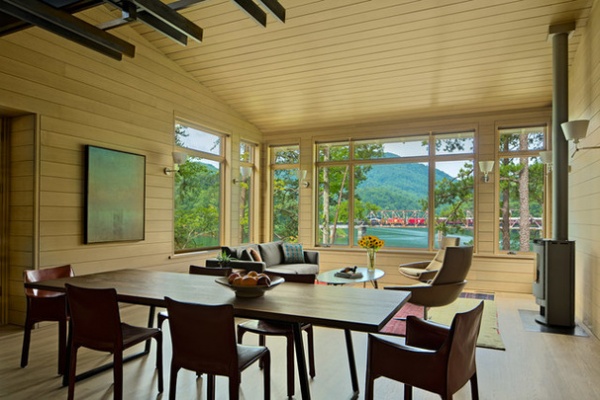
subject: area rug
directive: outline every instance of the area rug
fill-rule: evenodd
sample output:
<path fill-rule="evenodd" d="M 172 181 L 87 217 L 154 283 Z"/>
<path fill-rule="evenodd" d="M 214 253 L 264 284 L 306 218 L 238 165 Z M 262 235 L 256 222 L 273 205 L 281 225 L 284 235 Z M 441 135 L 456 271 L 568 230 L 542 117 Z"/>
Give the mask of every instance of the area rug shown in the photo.
<path fill-rule="evenodd" d="M 497 312 L 494 300 L 482 300 L 474 298 L 465 298 L 461 297 L 451 304 L 443 307 L 434 307 L 429 309 L 428 314 L 429 320 L 449 326 L 456 313 L 470 310 L 476 306 L 480 301 L 484 301 L 484 311 L 479 335 L 477 345 L 478 347 L 501 350 L 506 350 L 498 329 Z M 415 305 L 411 303 L 407 303 L 382 329 L 379 333 L 401 336 L 405 336 L 405 318 L 409 315 L 414 315 L 423 318 L 423 307 Z"/>

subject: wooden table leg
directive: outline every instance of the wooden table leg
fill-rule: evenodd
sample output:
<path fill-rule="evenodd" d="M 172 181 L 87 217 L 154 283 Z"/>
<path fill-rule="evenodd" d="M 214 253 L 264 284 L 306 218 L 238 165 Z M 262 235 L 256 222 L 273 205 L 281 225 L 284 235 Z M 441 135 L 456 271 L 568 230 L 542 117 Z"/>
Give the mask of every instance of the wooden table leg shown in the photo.
<path fill-rule="evenodd" d="M 347 329 L 344 330 L 345 333 L 346 343 L 350 370 L 353 394 L 352 398 L 358 398 L 359 388 L 355 359 L 351 334 L 351 331 Z"/>
<path fill-rule="evenodd" d="M 311 400 L 310 389 L 308 379 L 308 374 L 305 356 L 304 349 L 302 334 L 300 326 L 300 323 L 292 323 L 296 356 L 301 390 L 302 398 L 304 400 Z"/>

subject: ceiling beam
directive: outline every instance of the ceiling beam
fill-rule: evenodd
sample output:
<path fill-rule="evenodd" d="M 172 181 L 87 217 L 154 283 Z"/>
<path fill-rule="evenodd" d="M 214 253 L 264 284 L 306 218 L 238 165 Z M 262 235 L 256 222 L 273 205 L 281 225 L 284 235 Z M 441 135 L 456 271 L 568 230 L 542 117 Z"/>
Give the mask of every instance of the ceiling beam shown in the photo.
<path fill-rule="evenodd" d="M 276 0 L 258 0 L 261 4 L 269 10 L 276 18 L 285 23 L 286 13 L 286 11 L 280 3 Z"/>
<path fill-rule="evenodd" d="M 235 3 L 244 11 L 257 22 L 265 28 L 267 24 L 267 18 L 266 14 L 263 10 L 250 0 L 234 0 Z"/>
<path fill-rule="evenodd" d="M 32 24 L 10 15 L 0 13 L 0 36 L 2 36 L 22 30 L 32 26 Z M 59 8 L 62 10 L 70 14 L 77 13 L 104 3 L 104 0 L 82 0 Z"/>
<path fill-rule="evenodd" d="M 158 0 L 131 0 L 140 8 L 174 29 L 194 40 L 198 42 L 202 42 L 203 30 L 201 28 L 175 11 L 165 4 Z"/>
<path fill-rule="evenodd" d="M 92 40 L 85 35 L 74 34 L 72 30 L 67 29 L 59 24 L 46 20 L 48 19 L 41 18 L 18 7 L 8 4 L 8 0 L 0 0 L 0 11 L 1 11 L 26 22 L 29 24 L 38 26 L 43 29 L 45 29 L 65 38 L 87 47 L 119 61 L 122 59 L 123 52 L 113 47 L 115 46 L 108 46 L 97 41 Z"/>

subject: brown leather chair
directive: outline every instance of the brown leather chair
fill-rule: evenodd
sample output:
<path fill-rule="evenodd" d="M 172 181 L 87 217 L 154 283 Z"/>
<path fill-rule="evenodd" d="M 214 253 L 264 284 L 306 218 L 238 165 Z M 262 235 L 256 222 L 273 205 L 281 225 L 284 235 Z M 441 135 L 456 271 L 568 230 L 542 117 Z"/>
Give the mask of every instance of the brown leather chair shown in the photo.
<path fill-rule="evenodd" d="M 412 386 L 439 394 L 444 399 L 452 399 L 453 394 L 463 387 L 469 380 L 471 384 L 471 398 L 475 400 L 479 399 L 476 369 L 476 343 L 479 332 L 484 303 L 482 302 L 471 311 L 456 314 L 450 328 L 412 316 L 407 317 L 405 346 L 378 335 L 369 334 L 368 341 L 365 400 L 373 400 L 374 380 L 382 376 L 404 383 L 405 393 L 404 399 L 412 400 Z"/>
<path fill-rule="evenodd" d="M 24 368 L 28 363 L 31 333 L 34 324 L 45 321 L 57 321 L 59 329 L 58 342 L 58 373 L 63 375 L 64 371 L 66 356 L 67 330 L 67 317 L 64 293 L 35 289 L 25 288 L 27 307 L 21 361 L 21 367 Z M 27 283 L 75 276 L 70 264 L 56 267 L 34 270 L 28 270 L 24 271 L 24 282 Z"/>
<path fill-rule="evenodd" d="M 238 343 L 242 343 L 243 335 L 247 332 L 251 332 L 259 335 L 259 345 L 265 346 L 266 340 L 266 336 L 285 336 L 287 343 L 287 386 L 288 398 L 294 396 L 295 390 L 294 361 L 294 342 L 292 326 L 288 323 L 276 321 L 258 320 L 249 320 L 238 325 L 237 331 L 238 337 Z M 314 339 L 313 328 L 311 324 L 301 324 L 301 331 L 307 331 L 309 367 L 309 373 L 312 379 L 316 376 L 314 357 Z M 316 274 L 277 274 L 269 273 L 269 275 L 283 276 L 287 282 L 314 284 L 316 278 Z"/>
<path fill-rule="evenodd" d="M 443 306 L 451 303 L 456 300 L 467 283 L 466 278 L 472 263 L 473 246 L 464 246 L 462 247 L 447 247 L 443 262 L 439 270 L 434 277 L 429 283 L 420 283 L 415 285 L 399 286 L 388 286 L 383 289 L 390 290 L 403 290 L 411 292 L 410 303 L 424 306 L 425 310 L 424 318 L 427 318 L 427 308 Z"/>
<path fill-rule="evenodd" d="M 239 399 L 239 388 L 241 381 L 241 372 L 256 361 L 262 360 L 264 367 L 263 373 L 264 379 L 264 396 L 266 400 L 270 399 L 270 352 L 265 346 L 244 346 L 236 343 L 235 335 L 233 305 L 204 305 L 179 302 L 167 297 L 166 299 L 173 351 L 171 365 L 169 399 L 174 400 L 176 396 L 177 379 L 178 371 L 182 368 L 193 371 L 198 375 L 207 373 L 207 399 L 215 399 L 215 375 L 227 376 L 229 380 L 229 399 L 234 400 Z"/>
<path fill-rule="evenodd" d="M 232 272 L 232 268 L 226 267 L 206 267 L 202 266 L 190 265 L 189 268 L 189 274 L 201 275 L 218 276 L 229 276 Z M 162 329 L 162 326 L 165 320 L 168 319 L 168 312 L 165 310 L 158 312 L 157 319 L 157 325 L 159 329 Z M 151 310 L 152 314 L 155 311 Z"/>
<path fill-rule="evenodd" d="M 70 315 L 71 330 L 71 342 L 69 379 L 68 400 L 73 399 L 76 376 L 77 350 L 82 347 L 113 354 L 114 399 L 123 399 L 123 351 L 153 337 L 157 343 L 157 350 L 156 367 L 158 371 L 158 390 L 161 394 L 163 390 L 162 355 L 162 332 L 158 329 L 132 326 L 121 322 L 116 290 L 111 288 L 105 289 L 94 289 L 78 287 L 66 283 L 66 293 Z"/>
<path fill-rule="evenodd" d="M 433 260 L 427 261 L 419 261 L 411 263 L 401 264 L 399 267 L 399 272 L 406 277 L 411 279 L 418 280 L 422 282 L 426 282 L 432 279 L 440 268 L 443 262 L 446 248 L 449 247 L 459 246 L 460 241 L 460 237 L 448 237 L 444 236 L 441 241 L 441 246 Z"/>

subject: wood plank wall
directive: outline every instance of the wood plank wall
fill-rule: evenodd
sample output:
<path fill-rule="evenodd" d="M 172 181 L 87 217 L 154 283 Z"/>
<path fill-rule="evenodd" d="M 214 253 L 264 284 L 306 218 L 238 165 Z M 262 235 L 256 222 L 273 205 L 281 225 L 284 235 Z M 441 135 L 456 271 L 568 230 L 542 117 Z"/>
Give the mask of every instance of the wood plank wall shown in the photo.
<path fill-rule="evenodd" d="M 176 118 L 183 118 L 228 134 L 235 145 L 242 137 L 260 144 L 262 137 L 258 130 L 145 41 L 130 28 L 122 27 L 111 32 L 136 45 L 136 57 L 118 62 L 37 28 L 28 29 L 0 39 L 0 107 L 36 115 L 14 126 L 13 171 L 12 221 L 13 235 L 10 241 L 12 256 L 7 287 L 10 298 L 8 323 L 21 323 L 24 318 L 22 270 L 36 266 L 36 258 L 40 268 L 70 263 L 77 274 L 124 268 L 140 268 L 185 271 L 190 263 L 199 263 L 216 252 L 173 257 L 172 211 L 173 203 L 173 177 L 163 174 L 163 168 L 172 165 L 171 153 L 174 145 L 173 125 Z M 84 147 L 88 144 L 146 155 L 147 164 L 146 239 L 141 242 L 83 245 L 84 191 Z M 33 155 L 37 151 L 39 157 L 39 205 L 34 210 Z M 86 13 L 86 18 L 93 21 L 110 20 L 103 6 Z M 33 240 L 32 216 L 37 212 L 39 216 L 39 245 Z M 32 130 L 33 121 L 39 121 L 39 146 L 34 150 Z M 237 236 L 234 219 L 224 241 Z M 227 194 L 231 189 L 231 179 L 224 181 Z M 228 151 L 238 152 L 240 147 L 229 144 Z"/>
<path fill-rule="evenodd" d="M 582 150 L 576 153 L 570 161 L 571 171 L 569 175 L 569 238 L 576 241 L 576 315 L 600 338 L 600 275 L 599 271 L 600 257 L 600 149 L 594 150 Z M 580 142 L 580 146 L 600 146 L 600 46 L 600 4 L 597 0 L 593 6 L 590 19 L 587 26 L 577 26 L 583 33 L 581 42 L 569 73 L 569 120 L 590 119 L 590 124 L 587 137 Z M 571 151 L 575 150 L 571 143 Z"/>

